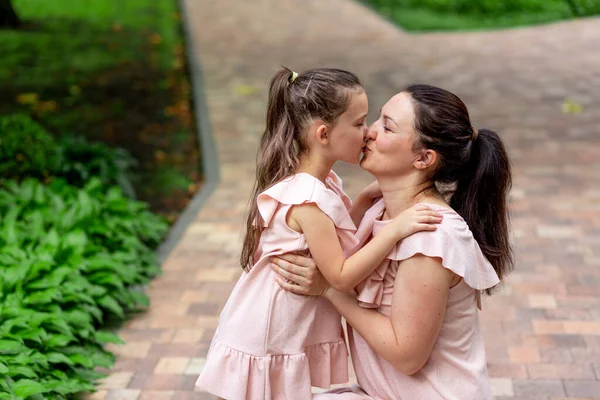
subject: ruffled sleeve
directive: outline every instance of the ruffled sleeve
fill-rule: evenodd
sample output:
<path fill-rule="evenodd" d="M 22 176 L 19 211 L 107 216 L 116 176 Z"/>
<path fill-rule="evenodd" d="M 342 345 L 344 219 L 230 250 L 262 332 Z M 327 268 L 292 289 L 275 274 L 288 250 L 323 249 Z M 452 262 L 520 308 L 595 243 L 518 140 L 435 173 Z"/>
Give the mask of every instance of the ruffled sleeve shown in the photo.
<path fill-rule="evenodd" d="M 336 193 L 342 200 L 347 209 L 350 210 L 352 206 L 352 201 L 350 197 L 343 191 L 343 185 L 342 180 L 332 169 L 326 179 L 328 187 Z"/>
<path fill-rule="evenodd" d="M 269 225 L 280 204 L 287 205 L 297 205 L 307 203 L 313 203 L 317 205 L 319 209 L 330 217 L 338 229 L 355 232 L 356 228 L 349 214 L 345 203 L 341 197 L 335 192 L 327 187 L 321 181 L 310 175 L 305 173 L 301 173 L 285 179 L 274 185 L 259 195 L 257 199 L 258 208 L 262 218 L 263 218 L 265 227 Z"/>
<path fill-rule="evenodd" d="M 359 292 L 358 298 L 363 307 L 380 307 L 383 296 L 385 279 L 391 274 L 395 277 L 395 271 L 388 271 L 391 266 L 389 260 L 403 261 L 412 257 L 418 253 L 430 257 L 440 258 L 443 266 L 463 278 L 464 282 L 473 289 L 479 291 L 493 287 L 499 283 L 499 279 L 491 264 L 485 257 L 464 220 L 453 210 L 436 205 L 426 204 L 443 214 L 443 221 L 435 231 L 424 231 L 413 234 L 397 244 L 388 255 L 386 260 L 364 281 L 357 288 Z M 375 234 L 384 227 L 387 221 L 375 221 L 372 232 Z"/>

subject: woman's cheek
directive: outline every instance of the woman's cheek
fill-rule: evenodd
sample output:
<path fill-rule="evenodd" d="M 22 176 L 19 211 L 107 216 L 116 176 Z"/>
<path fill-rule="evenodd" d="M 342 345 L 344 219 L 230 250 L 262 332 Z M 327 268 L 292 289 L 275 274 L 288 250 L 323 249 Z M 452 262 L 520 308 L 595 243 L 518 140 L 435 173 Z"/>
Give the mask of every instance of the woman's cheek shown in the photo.
<path fill-rule="evenodd" d="M 382 137 L 378 137 L 375 144 L 378 151 L 382 153 L 388 153 L 394 147 L 393 145 L 393 141 L 388 137 L 390 136 L 380 136 Z"/>

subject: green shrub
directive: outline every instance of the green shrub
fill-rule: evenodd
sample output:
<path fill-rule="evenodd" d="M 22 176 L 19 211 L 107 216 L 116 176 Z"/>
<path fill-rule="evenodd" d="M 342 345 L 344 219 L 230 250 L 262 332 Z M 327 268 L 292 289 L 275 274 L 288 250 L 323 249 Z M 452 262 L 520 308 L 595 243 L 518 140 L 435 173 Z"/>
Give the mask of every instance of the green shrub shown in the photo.
<path fill-rule="evenodd" d="M 37 123 L 25 115 L 18 114 L 0 117 L 0 177 L 11 178 L 26 177 L 46 178 L 59 168 L 59 150 L 55 138 L 45 130 Z"/>
<path fill-rule="evenodd" d="M 112 148 L 101 142 L 89 143 L 84 137 L 68 136 L 61 139 L 59 149 L 61 162 L 59 169 L 55 172 L 56 176 L 66 179 L 72 185 L 81 187 L 93 177 L 98 177 L 105 185 L 118 185 L 128 197 L 135 197 L 135 191 L 132 184 L 129 171 L 137 163 L 126 150 L 118 148 Z"/>
<path fill-rule="evenodd" d="M 70 185 L 81 187 L 93 177 L 97 177 L 106 185 L 118 185 L 130 197 L 134 197 L 135 193 L 131 182 L 130 171 L 135 164 L 135 160 L 125 150 L 112 148 L 103 143 L 91 143 L 82 137 L 68 136 L 56 138 L 28 116 L 21 114 L 0 117 L 0 177 L 19 180 L 27 178 L 35 178 L 41 180 L 47 180 L 52 177 L 65 178 Z"/>
<path fill-rule="evenodd" d="M 95 177 L 81 189 L 69 185 L 63 180 L 54 180 L 47 187 L 31 178 L 23 182 L 5 181 L 0 190 L 0 398 L 62 399 L 73 393 L 93 390 L 93 382 L 104 375 L 96 371 L 97 367 L 108 368 L 114 363 L 114 356 L 101 347 L 104 342 L 121 342 L 117 336 L 101 330 L 110 321 L 122 320 L 130 313 L 148 305 L 148 297 L 138 288 L 160 272 L 153 249 L 160 241 L 168 226 L 161 218 L 149 212 L 145 204 L 126 198 L 117 187 L 107 188 Z"/>

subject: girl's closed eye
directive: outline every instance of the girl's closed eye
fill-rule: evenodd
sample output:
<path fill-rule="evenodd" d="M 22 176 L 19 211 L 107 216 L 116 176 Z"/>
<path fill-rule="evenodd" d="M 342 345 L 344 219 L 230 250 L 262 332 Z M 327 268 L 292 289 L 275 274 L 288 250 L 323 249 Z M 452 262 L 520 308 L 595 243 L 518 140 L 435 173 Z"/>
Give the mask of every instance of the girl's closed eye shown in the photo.
<path fill-rule="evenodd" d="M 384 132 L 385 130 L 387 132 L 388 131 L 392 132 L 391 131 L 386 125 L 383 125 Z"/>

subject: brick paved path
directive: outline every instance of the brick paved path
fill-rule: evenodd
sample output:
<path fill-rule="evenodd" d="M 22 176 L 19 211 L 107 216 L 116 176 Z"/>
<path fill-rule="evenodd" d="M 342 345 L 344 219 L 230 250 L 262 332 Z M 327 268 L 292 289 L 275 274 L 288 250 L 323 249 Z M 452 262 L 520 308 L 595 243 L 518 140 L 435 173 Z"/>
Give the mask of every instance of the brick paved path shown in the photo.
<path fill-rule="evenodd" d="M 300 70 L 314 66 L 337 66 L 355 71 L 364 79 L 374 116 L 389 97 L 408 82 L 428 82 L 458 93 L 469 106 L 475 126 L 494 128 L 505 137 L 514 163 L 515 181 L 512 196 L 513 228 L 518 264 L 503 291 L 485 302 L 482 315 L 493 390 L 498 399 L 600 399 L 600 174 L 600 55 L 600 19 L 590 19 L 542 27 L 488 33 L 407 35 L 350 0 L 185 0 L 197 49 L 203 66 L 210 116 L 221 165 L 222 181 L 164 265 L 164 275 L 151 284 L 152 309 L 129 324 L 120 332 L 128 344 L 115 348 L 120 359 L 101 390 L 92 397 L 100 399 L 201 399 L 210 397 L 192 391 L 217 322 L 217 316 L 241 270 L 236 266 L 242 217 L 252 181 L 256 143 L 263 126 L 267 82 L 279 63 Z M 341 164 L 338 168 L 351 195 L 370 179 L 356 168 Z M 567 96 L 584 106 L 581 114 L 563 114 L 560 107 Z"/>

